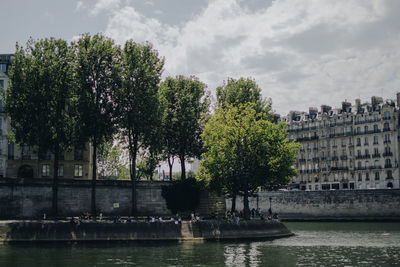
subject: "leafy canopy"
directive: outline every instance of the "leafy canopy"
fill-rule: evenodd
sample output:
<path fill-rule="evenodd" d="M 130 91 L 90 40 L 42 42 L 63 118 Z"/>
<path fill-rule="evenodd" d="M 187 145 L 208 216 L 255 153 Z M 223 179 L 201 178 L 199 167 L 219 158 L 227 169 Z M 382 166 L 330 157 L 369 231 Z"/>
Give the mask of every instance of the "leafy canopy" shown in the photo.
<path fill-rule="evenodd" d="M 252 194 L 260 185 L 270 191 L 287 186 L 290 178 L 296 174 L 295 169 L 292 168 L 297 152 L 298 144 L 291 142 L 287 139 L 286 125 L 282 123 L 275 124 L 263 118 L 263 114 L 256 111 L 254 102 L 235 106 L 229 105 L 224 108 L 218 108 L 205 127 L 202 137 L 207 152 L 203 154 L 204 161 L 201 162 L 200 179 L 205 180 L 208 186 L 220 191 L 234 195 L 238 194 L 247 196 Z"/>

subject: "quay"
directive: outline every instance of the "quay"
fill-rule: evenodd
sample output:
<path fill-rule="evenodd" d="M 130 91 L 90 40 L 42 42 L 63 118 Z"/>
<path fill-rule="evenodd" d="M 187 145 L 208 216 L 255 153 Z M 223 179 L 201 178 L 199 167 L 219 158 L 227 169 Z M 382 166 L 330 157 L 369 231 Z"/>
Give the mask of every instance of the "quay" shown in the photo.
<path fill-rule="evenodd" d="M 109 221 L 88 221 L 77 224 L 69 221 L 37 220 L 11 220 L 7 221 L 0 221 L 0 243 L 4 244 L 17 243 L 30 243 L 49 242 L 72 243 L 126 241 L 203 241 L 236 240 L 249 239 L 253 240 L 258 239 L 270 239 L 290 236 L 294 234 L 287 229 L 285 225 L 276 220 L 257 220 L 241 221 L 238 223 L 221 220 L 187 221 L 183 221 L 178 224 L 169 221 L 159 222 L 155 222 L 135 221 L 123 223 L 116 223 Z"/>

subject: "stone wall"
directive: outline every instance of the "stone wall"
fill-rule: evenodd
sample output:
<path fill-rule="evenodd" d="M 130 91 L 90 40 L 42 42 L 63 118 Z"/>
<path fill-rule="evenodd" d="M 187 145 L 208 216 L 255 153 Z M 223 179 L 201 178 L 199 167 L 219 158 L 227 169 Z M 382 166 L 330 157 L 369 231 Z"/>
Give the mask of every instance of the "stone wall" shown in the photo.
<path fill-rule="evenodd" d="M 0 178 L 0 219 L 17 218 L 41 218 L 44 213 L 50 214 L 52 202 L 52 179 L 26 179 Z M 103 180 L 97 181 L 96 194 L 96 199 L 97 209 L 102 212 L 105 216 L 120 215 L 129 215 L 131 208 L 131 185 L 130 181 L 108 181 Z M 75 216 L 91 210 L 91 180 L 83 180 L 60 179 L 58 193 L 58 207 L 60 216 Z M 171 212 L 167 209 L 165 201 L 161 194 L 161 186 L 168 184 L 165 182 L 145 182 L 139 181 L 137 184 L 137 209 L 139 214 L 153 215 L 167 215 Z"/>
<path fill-rule="evenodd" d="M 83 222 L 79 224 L 71 223 L 67 221 L 0 221 L 0 243 L 33 242 L 69 242 L 130 241 L 172 241 L 195 240 L 215 240 L 253 238 L 271 238 L 288 236 L 293 235 L 283 224 L 277 221 L 264 221 L 260 220 L 242 221 L 238 223 L 223 221 L 210 220 L 197 222 L 183 221 L 179 225 L 172 222 L 151 222 L 137 221 L 126 223 L 98 222 Z"/>
<path fill-rule="evenodd" d="M 255 208 L 260 208 L 263 213 L 267 215 L 270 205 L 270 197 L 272 212 L 278 213 L 281 219 L 288 220 L 400 220 L 400 189 L 390 189 L 374 190 L 370 190 L 341 190 L 319 191 L 293 191 L 271 192 L 259 192 L 258 197 L 250 198 L 250 209 Z M 237 211 L 243 209 L 243 203 L 241 198 L 238 198 L 236 204 Z M 228 210 L 231 206 L 231 200 L 227 198 L 226 205 Z"/>

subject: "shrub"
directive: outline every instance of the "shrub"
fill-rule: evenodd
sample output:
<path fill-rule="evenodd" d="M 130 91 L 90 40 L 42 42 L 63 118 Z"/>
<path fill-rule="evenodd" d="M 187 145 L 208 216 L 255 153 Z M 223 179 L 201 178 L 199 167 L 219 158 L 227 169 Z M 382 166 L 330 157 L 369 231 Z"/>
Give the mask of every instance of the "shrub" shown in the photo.
<path fill-rule="evenodd" d="M 200 192 L 202 187 L 200 183 L 193 178 L 188 179 L 173 181 L 170 185 L 162 187 L 162 195 L 166 201 L 168 209 L 172 211 L 172 213 L 191 211 L 195 210 L 199 204 L 200 196 Z"/>

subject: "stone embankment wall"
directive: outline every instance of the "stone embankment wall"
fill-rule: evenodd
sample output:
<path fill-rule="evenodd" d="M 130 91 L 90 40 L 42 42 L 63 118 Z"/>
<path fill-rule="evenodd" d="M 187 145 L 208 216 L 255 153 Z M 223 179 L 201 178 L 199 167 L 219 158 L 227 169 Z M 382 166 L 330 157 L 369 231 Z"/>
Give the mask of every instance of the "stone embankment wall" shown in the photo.
<path fill-rule="evenodd" d="M 258 197 L 250 198 L 250 209 L 255 208 L 260 208 L 263 213 L 267 215 L 270 204 L 270 197 L 272 212 L 278 213 L 280 218 L 284 220 L 400 220 L 400 189 L 383 189 L 381 190 L 342 190 L 320 191 L 294 191 L 272 192 L 259 192 Z M 243 203 L 241 198 L 236 201 L 237 210 L 243 209 Z M 231 206 L 231 200 L 227 198 L 226 205 L 229 210 Z"/>
<path fill-rule="evenodd" d="M 192 222 L 184 221 L 180 224 L 176 224 L 173 222 L 138 222 L 123 223 L 101 222 L 86 222 L 78 224 L 73 224 L 69 222 L 55 221 L 0 221 L 0 243 L 19 242 L 80 242 L 103 241 L 171 241 L 196 240 L 215 240 L 253 238 L 272 238 L 288 236 L 292 234 L 283 224 L 277 221 L 263 221 L 259 220 L 243 221 L 237 224 L 233 222 L 211 220 L 205 221 Z"/>
<path fill-rule="evenodd" d="M 42 218 L 44 213 L 50 214 L 52 205 L 52 179 L 26 179 L 0 178 L 0 219 L 19 218 Z M 111 181 L 102 180 L 97 181 L 96 194 L 96 203 L 98 211 L 108 216 L 117 215 L 129 215 L 131 210 L 131 201 L 132 193 L 130 181 Z M 75 216 L 80 215 L 91 210 L 91 180 L 82 180 L 60 179 L 58 189 L 58 208 L 60 216 Z M 169 184 L 165 182 L 143 182 L 139 181 L 136 186 L 137 200 L 137 209 L 139 214 L 152 215 L 169 215 L 170 211 L 167 209 L 165 201 L 161 194 L 161 186 Z"/>

